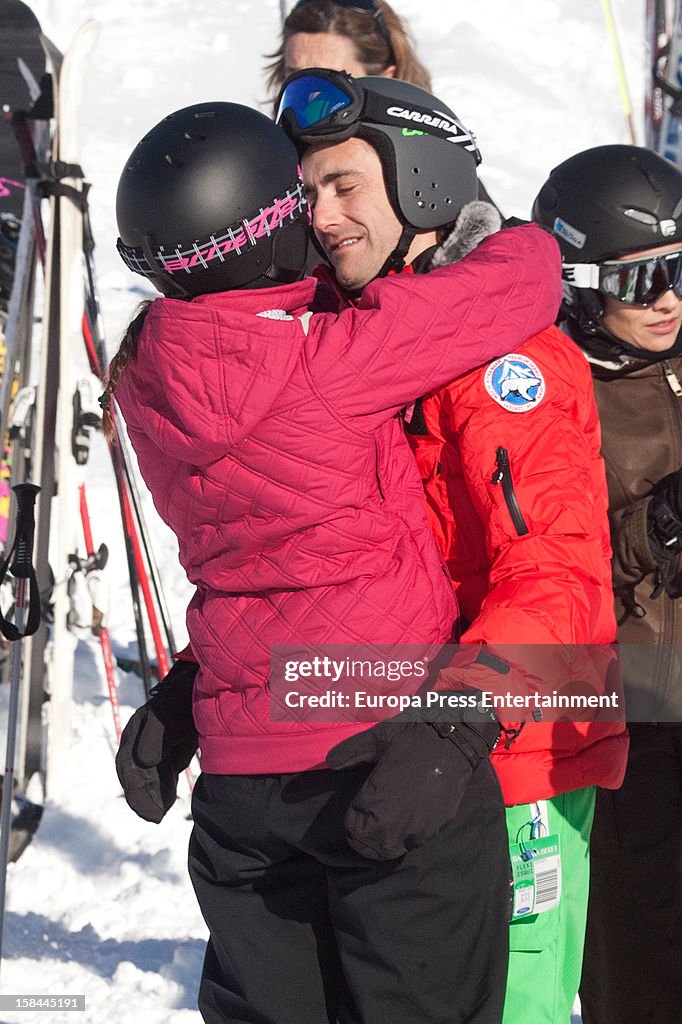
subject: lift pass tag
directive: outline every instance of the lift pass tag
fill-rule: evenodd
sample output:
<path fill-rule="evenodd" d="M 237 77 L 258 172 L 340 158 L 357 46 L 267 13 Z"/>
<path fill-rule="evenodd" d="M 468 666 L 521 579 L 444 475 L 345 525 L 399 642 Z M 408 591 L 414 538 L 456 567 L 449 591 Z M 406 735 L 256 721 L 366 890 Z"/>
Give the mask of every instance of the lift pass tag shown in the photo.
<path fill-rule="evenodd" d="M 558 906 L 561 895 L 561 867 L 559 835 L 555 834 L 541 838 L 531 839 L 522 844 L 516 842 L 510 845 L 510 856 L 513 878 L 513 897 L 512 920 L 546 911 Z"/>

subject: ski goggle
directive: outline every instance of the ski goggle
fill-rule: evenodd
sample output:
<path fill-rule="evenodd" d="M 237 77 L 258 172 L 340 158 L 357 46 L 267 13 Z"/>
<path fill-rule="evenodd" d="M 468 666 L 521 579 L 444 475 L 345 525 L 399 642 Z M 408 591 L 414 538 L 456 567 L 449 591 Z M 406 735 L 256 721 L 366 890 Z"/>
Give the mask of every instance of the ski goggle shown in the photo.
<path fill-rule="evenodd" d="M 282 125 L 293 140 L 308 143 L 312 143 L 326 136 L 338 136 L 342 133 L 350 133 L 362 114 L 365 101 L 365 92 L 347 72 L 322 69 L 307 69 L 293 73 L 287 78 L 278 97 L 276 122 Z"/>
<path fill-rule="evenodd" d="M 375 21 L 379 33 L 388 45 L 391 60 L 394 60 L 393 44 L 380 7 L 372 0 L 333 0 L 334 4 L 339 7 L 361 13 L 371 15 Z M 299 0 L 289 12 L 288 18 L 303 7 L 320 2 L 317 0 Z"/>
<path fill-rule="evenodd" d="M 475 138 L 454 115 L 412 104 L 404 108 L 393 99 L 365 89 L 345 71 L 315 68 L 294 72 L 285 81 L 278 97 L 276 121 L 282 126 L 294 143 L 315 144 L 328 137 L 332 141 L 342 141 L 356 134 L 359 124 L 393 126 L 412 135 L 431 135 L 454 144 L 459 144 L 472 153 L 477 164 L 481 162 Z"/>
<path fill-rule="evenodd" d="M 641 260 L 623 261 L 613 260 L 598 264 L 566 264 L 563 269 L 564 281 L 576 287 L 593 288 L 603 295 L 611 297 L 624 304 L 645 308 L 653 304 L 671 288 L 682 299 L 682 250 L 657 256 L 651 256 Z"/>

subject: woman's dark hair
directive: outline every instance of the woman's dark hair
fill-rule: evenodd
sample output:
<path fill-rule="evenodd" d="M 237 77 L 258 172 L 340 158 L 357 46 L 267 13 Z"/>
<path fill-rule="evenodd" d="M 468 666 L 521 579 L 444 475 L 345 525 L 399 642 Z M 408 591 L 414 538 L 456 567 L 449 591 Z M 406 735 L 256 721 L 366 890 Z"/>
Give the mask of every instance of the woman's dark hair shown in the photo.
<path fill-rule="evenodd" d="M 376 20 L 371 13 L 339 5 L 335 0 L 312 0 L 299 7 L 294 7 L 284 23 L 280 45 L 276 53 L 266 56 L 272 62 L 266 66 L 267 77 L 266 82 L 270 94 L 274 99 L 286 76 L 284 57 L 285 46 L 289 38 L 298 33 L 331 33 L 350 39 L 354 45 L 357 59 L 363 66 L 367 75 L 381 75 L 390 65 L 395 65 L 395 77 L 431 91 L 431 77 L 417 57 L 413 40 L 404 22 L 384 0 L 376 0 L 377 7 L 380 8 L 390 43 L 378 28 Z"/>

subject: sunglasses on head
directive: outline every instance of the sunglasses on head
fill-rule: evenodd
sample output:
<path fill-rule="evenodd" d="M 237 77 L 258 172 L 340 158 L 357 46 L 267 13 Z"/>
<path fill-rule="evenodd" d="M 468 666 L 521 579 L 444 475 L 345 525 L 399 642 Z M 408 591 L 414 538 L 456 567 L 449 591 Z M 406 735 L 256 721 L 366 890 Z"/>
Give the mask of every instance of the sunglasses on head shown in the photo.
<path fill-rule="evenodd" d="M 602 295 L 611 297 L 624 304 L 645 308 L 653 304 L 664 294 L 671 289 L 682 299 L 682 250 L 665 254 L 628 261 L 610 260 L 600 264 L 568 264 L 564 266 L 564 280 L 570 285 L 595 289 Z"/>
<path fill-rule="evenodd" d="M 391 62 L 395 60 L 392 41 L 381 10 L 377 3 L 372 0 L 333 0 L 336 6 L 361 13 L 371 15 L 375 21 L 379 33 L 388 45 Z M 301 8 L 312 4 L 319 3 L 319 0 L 298 0 L 289 13 L 288 18 Z"/>

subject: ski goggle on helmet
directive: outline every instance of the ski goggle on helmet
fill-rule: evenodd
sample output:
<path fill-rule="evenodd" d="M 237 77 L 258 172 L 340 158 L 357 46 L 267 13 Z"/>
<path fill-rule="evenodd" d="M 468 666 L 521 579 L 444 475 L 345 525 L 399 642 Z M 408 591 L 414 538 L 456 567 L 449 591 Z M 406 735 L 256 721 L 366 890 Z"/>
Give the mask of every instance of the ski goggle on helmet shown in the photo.
<path fill-rule="evenodd" d="M 415 135 L 426 134 L 461 145 L 473 155 L 477 165 L 481 160 L 473 134 L 450 112 L 439 113 L 433 109 L 413 103 L 406 109 L 398 104 L 395 99 L 365 88 L 346 72 L 315 68 L 295 72 L 287 78 L 278 97 L 276 120 L 296 143 L 313 144 L 325 141 L 342 141 L 357 134 L 359 124 L 393 125 Z"/>
<path fill-rule="evenodd" d="M 564 281 L 575 287 L 593 288 L 601 294 L 615 299 L 623 304 L 644 308 L 649 307 L 668 291 L 672 289 L 678 297 L 682 298 L 682 248 L 668 253 L 627 260 L 608 260 L 598 264 L 565 264 L 563 270 Z"/>

